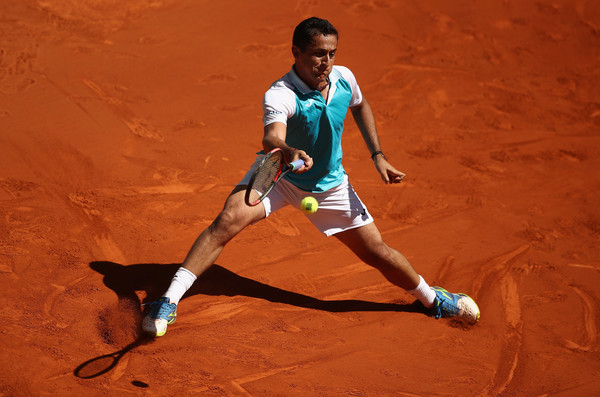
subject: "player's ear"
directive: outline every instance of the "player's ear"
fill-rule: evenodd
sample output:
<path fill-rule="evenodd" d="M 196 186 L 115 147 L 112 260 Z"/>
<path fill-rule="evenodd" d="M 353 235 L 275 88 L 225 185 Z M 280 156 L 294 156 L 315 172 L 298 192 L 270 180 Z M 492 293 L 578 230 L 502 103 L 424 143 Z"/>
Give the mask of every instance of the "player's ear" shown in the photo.
<path fill-rule="evenodd" d="M 297 59 L 301 52 L 300 48 L 298 46 L 294 45 L 292 47 L 292 53 L 295 59 Z"/>

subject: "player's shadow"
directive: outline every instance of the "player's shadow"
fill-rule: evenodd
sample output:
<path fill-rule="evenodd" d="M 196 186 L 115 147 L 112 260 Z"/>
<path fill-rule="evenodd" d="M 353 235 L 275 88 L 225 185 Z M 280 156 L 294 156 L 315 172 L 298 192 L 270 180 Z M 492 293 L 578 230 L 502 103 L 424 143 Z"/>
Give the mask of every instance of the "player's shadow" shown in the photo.
<path fill-rule="evenodd" d="M 168 287 L 180 264 L 146 264 L 124 265 L 106 261 L 90 262 L 91 268 L 104 276 L 104 284 L 116 293 L 119 301 L 119 312 L 132 321 L 137 333 L 136 340 L 120 350 L 90 359 L 79 365 L 73 373 L 77 378 L 88 379 L 100 376 L 114 369 L 124 355 L 139 346 L 150 343 L 153 339 L 141 333 L 142 303 L 150 302 L 160 297 Z M 426 313 L 424 308 L 418 301 L 410 304 L 386 303 L 379 303 L 360 300 L 323 300 L 271 286 L 239 275 L 219 265 L 213 265 L 199 278 L 183 297 L 196 295 L 229 296 L 245 296 L 310 309 L 332 312 L 373 311 L 407 312 Z M 141 302 L 135 291 L 145 291 L 146 295 L 145 302 Z M 106 329 L 103 335 L 110 336 L 110 329 Z"/>
<path fill-rule="evenodd" d="M 402 312 L 425 313 L 425 308 L 418 301 L 410 304 L 388 303 L 381 303 L 359 300 L 323 300 L 302 294 L 271 286 L 239 275 L 221 266 L 215 264 L 202 274 L 188 291 L 183 298 L 195 295 L 228 296 L 245 296 L 303 308 L 333 312 L 370 311 L 379 311 Z M 90 263 L 91 268 L 104 276 L 104 284 L 116 293 L 120 302 L 137 303 L 139 304 L 150 302 L 158 298 L 165 292 L 180 264 L 137 264 L 124 266 L 113 262 L 99 261 Z M 140 301 L 135 291 L 146 291 L 145 302 Z"/>

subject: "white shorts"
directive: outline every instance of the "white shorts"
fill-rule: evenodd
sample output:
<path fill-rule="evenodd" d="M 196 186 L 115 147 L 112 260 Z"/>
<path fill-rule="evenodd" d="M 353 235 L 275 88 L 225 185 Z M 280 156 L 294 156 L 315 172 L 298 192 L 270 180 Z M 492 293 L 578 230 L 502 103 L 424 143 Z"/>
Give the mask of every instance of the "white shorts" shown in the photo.
<path fill-rule="evenodd" d="M 318 210 L 312 214 L 306 214 L 307 218 L 323 233 L 328 236 L 347 230 L 363 226 L 372 222 L 373 219 L 366 207 L 361 201 L 348 180 L 348 176 L 344 174 L 344 179 L 341 184 L 325 192 L 319 193 L 306 192 L 298 188 L 284 178 L 277 183 L 273 189 L 263 201 L 266 217 L 289 204 L 299 209 L 302 199 L 308 196 L 314 197 L 318 203 Z M 248 185 L 253 173 L 260 163 L 264 155 L 259 155 L 245 176 L 237 185 Z"/>

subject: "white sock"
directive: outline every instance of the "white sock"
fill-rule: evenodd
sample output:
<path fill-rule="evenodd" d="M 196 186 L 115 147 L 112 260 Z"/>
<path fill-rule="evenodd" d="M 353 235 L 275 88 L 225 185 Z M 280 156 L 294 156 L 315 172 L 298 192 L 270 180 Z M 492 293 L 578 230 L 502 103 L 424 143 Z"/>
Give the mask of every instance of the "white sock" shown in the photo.
<path fill-rule="evenodd" d="M 415 289 L 407 291 L 409 293 L 419 300 L 425 307 L 429 308 L 433 307 L 433 305 L 436 295 L 435 293 L 425 281 L 421 275 L 419 285 Z"/>
<path fill-rule="evenodd" d="M 197 278 L 192 272 L 183 267 L 180 267 L 175 274 L 168 289 L 162 297 L 168 297 L 171 303 L 178 304 L 178 303 L 182 297 L 193 284 Z"/>

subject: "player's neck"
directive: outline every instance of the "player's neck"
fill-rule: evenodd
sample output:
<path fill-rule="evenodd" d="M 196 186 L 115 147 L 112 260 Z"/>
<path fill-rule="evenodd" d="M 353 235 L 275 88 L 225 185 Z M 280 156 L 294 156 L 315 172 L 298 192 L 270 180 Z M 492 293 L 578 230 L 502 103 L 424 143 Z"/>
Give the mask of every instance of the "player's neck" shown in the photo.
<path fill-rule="evenodd" d="M 327 83 L 324 87 L 320 88 L 317 88 L 318 92 L 319 90 L 321 94 L 325 100 L 326 103 L 328 98 L 329 93 L 329 89 L 330 85 L 329 82 L 329 78 L 327 79 Z"/>
<path fill-rule="evenodd" d="M 320 91 L 323 95 L 323 92 L 328 88 L 330 84 L 330 80 L 328 76 L 326 79 L 326 80 L 323 85 L 319 86 L 317 86 L 316 90 Z M 324 95 L 325 97 L 325 94 Z"/>

